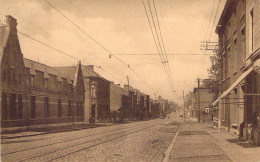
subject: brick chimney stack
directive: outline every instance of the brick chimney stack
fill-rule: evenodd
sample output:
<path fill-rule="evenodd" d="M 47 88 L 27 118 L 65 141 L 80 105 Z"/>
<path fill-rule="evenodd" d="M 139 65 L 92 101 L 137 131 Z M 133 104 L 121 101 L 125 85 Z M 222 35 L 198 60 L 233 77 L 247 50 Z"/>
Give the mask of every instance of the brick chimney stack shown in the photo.
<path fill-rule="evenodd" d="M 94 70 L 94 65 L 87 65 L 88 68 Z"/>

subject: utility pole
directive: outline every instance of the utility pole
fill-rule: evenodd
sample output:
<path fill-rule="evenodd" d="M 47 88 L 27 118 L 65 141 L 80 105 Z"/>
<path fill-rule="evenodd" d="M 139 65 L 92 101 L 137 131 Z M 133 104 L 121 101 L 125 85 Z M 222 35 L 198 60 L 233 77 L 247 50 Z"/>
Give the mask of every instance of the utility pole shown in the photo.
<path fill-rule="evenodd" d="M 131 96 L 130 100 L 131 99 L 130 103 L 131 101 L 131 111 L 129 109 L 130 109 L 130 105 L 128 103 L 129 106 L 128 111 L 128 118 L 130 121 L 130 117 L 132 114 L 130 112 L 133 111 L 133 96 L 130 95 L 130 90 L 129 92 L 130 88 L 129 85 L 130 87 L 129 82 L 129 78 L 127 74 L 127 78 L 128 90 L 128 94 L 130 98 Z"/>
<path fill-rule="evenodd" d="M 200 114 L 201 116 L 200 111 L 200 78 L 198 78 L 198 113 L 199 111 L 198 116 L 198 122 L 200 122 Z"/>
<path fill-rule="evenodd" d="M 127 78 L 128 88 L 128 93 L 129 91 L 129 78 L 127 74 Z"/>
<path fill-rule="evenodd" d="M 155 101 L 156 99 L 156 94 L 158 93 L 154 93 L 155 95 Z"/>
<path fill-rule="evenodd" d="M 184 110 L 183 117 L 183 122 L 185 119 L 185 104 L 184 93 L 184 89 L 183 92 L 183 98 L 184 106 L 183 104 L 184 109 L 183 112 Z"/>
<path fill-rule="evenodd" d="M 207 50 L 213 51 L 218 49 L 219 43 L 220 42 L 213 42 L 209 41 L 205 40 L 207 41 L 201 41 L 201 46 L 200 50 L 208 51 Z"/>

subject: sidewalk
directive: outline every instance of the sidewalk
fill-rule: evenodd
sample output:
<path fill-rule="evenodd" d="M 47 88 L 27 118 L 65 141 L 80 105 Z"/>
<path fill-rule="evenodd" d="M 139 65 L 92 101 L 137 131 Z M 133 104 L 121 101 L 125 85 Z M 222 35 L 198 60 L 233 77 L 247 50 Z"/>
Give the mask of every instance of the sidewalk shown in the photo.
<path fill-rule="evenodd" d="M 208 131 L 216 140 L 215 139 L 215 144 L 222 149 L 231 160 L 237 162 L 259 162 L 260 160 L 260 146 L 256 146 L 251 144 L 247 142 L 239 142 L 237 137 L 227 132 L 220 130 L 208 130 Z"/>
<path fill-rule="evenodd" d="M 174 143 L 174 146 L 171 152 L 170 157 L 168 161 L 227 161 L 244 162 L 246 161 L 251 162 L 255 162 L 260 161 L 260 148 L 252 145 L 248 143 L 243 143 L 238 141 L 237 137 L 232 135 L 229 133 L 221 130 L 217 130 L 212 127 L 212 124 L 200 123 L 195 122 L 191 120 L 188 120 L 183 123 L 178 134 Z"/>
<path fill-rule="evenodd" d="M 7 133 L 1 133 L 1 139 L 9 139 L 16 138 L 33 136 L 46 134 L 51 133 L 56 133 L 60 132 L 73 131 L 82 129 L 97 128 L 95 127 L 111 126 L 117 124 L 121 124 L 119 123 L 97 123 L 93 126 L 88 124 L 82 124 L 68 125 L 54 126 L 38 128 L 31 128 L 27 131 L 23 130 L 22 131 L 18 131 L 14 130 L 15 131 L 10 131 Z"/>

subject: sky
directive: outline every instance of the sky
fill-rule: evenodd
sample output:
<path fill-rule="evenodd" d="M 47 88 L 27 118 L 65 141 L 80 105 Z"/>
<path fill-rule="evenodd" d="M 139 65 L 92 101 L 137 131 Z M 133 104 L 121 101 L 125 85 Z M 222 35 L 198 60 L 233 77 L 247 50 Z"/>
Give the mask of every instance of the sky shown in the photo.
<path fill-rule="evenodd" d="M 110 58 L 108 52 L 101 47 L 49 5 L 45 0 L 0 0 L 0 19 L 3 23 L 5 19 L 5 15 L 11 15 L 18 20 L 17 30 L 73 56 L 80 59 L 83 64 L 91 64 L 97 66 L 101 66 L 103 70 L 95 68 L 98 73 L 109 80 L 121 85 L 127 84 L 127 77 L 129 75 L 130 85 L 138 89 L 154 98 L 154 93 L 177 103 L 182 104 L 181 97 L 183 93 L 187 93 L 197 86 L 196 80 L 198 77 L 203 79 L 208 78 L 208 69 L 211 65 L 209 55 L 189 55 L 192 54 L 212 54 L 212 51 L 200 51 L 201 41 L 206 40 L 217 41 L 217 36 L 214 31 L 224 7 L 225 0 L 154 0 L 156 7 L 165 49 L 167 54 L 179 54 L 177 55 L 168 55 L 169 64 L 173 83 L 173 90 L 168 84 L 165 72 L 156 48 L 152 33 L 150 29 L 145 10 L 143 5 L 142 0 L 47 0 L 55 7 L 100 44 L 132 68 L 135 74 L 126 66 L 119 61 L 113 56 Z M 76 65 L 78 60 L 71 58 L 19 34 L 18 36 L 24 57 L 51 66 L 67 66 Z M 149 6 L 148 1 L 144 0 L 146 8 L 149 14 Z M 154 19 L 156 19 L 154 9 L 152 8 Z M 151 7 L 153 7 L 153 0 L 150 0 Z M 151 15 L 149 15 L 150 21 L 152 21 Z M 137 54 L 147 54 L 145 55 L 135 55 Z"/>

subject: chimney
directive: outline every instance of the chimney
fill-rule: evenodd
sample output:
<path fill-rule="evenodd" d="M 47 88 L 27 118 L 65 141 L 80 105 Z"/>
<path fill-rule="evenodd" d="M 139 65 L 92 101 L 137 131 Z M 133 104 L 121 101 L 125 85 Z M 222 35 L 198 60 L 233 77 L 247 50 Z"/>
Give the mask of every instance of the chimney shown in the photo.
<path fill-rule="evenodd" d="M 17 24 L 17 20 L 13 17 L 10 15 L 6 15 L 6 25 L 10 27 L 10 29 L 16 29 Z"/>
<path fill-rule="evenodd" d="M 120 84 L 118 84 L 116 85 L 120 87 Z"/>
<path fill-rule="evenodd" d="M 87 65 L 87 67 L 93 70 L 94 70 L 94 65 Z"/>

